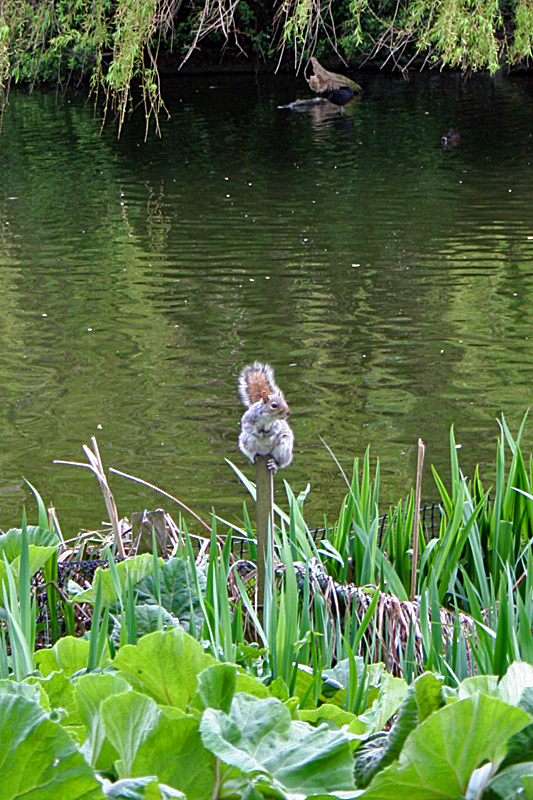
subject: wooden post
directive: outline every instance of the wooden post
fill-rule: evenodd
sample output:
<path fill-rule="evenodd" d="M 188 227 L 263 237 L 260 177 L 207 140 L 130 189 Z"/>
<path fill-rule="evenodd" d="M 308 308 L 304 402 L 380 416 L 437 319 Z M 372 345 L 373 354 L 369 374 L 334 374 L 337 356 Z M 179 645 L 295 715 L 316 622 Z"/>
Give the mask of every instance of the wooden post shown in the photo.
<path fill-rule="evenodd" d="M 419 543 L 419 530 L 420 512 L 421 496 L 422 476 L 425 448 L 423 441 L 419 437 L 418 444 L 417 474 L 415 496 L 415 503 L 413 529 L 412 560 L 411 571 L 412 569 L 411 580 L 411 591 L 410 600 L 414 601 L 416 593 Z"/>
<path fill-rule="evenodd" d="M 132 512 L 131 516 L 132 534 L 132 542 L 137 543 L 136 554 L 150 553 L 153 552 L 153 540 L 152 533 L 154 529 L 155 531 L 158 556 L 165 556 L 167 552 L 168 533 L 165 518 L 165 513 L 163 509 L 158 509 L 154 511 Z"/>
<path fill-rule="evenodd" d="M 263 619 L 263 610 L 266 568 L 269 551 L 269 531 L 270 533 L 270 563 L 273 564 L 273 472 L 266 467 L 271 456 L 257 456 L 255 460 L 256 482 L 256 516 L 257 538 L 257 577 L 256 581 L 257 597 L 257 605 L 259 620 L 262 625 Z"/>

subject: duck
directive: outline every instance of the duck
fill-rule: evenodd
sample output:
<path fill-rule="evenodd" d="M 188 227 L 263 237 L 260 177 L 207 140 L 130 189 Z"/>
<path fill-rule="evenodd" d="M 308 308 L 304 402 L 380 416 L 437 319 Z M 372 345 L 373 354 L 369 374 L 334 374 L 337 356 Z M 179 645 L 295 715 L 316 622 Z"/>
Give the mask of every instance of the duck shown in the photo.
<path fill-rule="evenodd" d="M 338 107 L 341 112 L 343 107 L 352 100 L 356 93 L 355 88 L 346 85 L 330 91 L 327 95 L 327 98 L 330 102 Z"/>
<path fill-rule="evenodd" d="M 444 145 L 455 145 L 459 143 L 461 139 L 460 135 L 451 128 L 446 133 L 441 136 L 441 143 Z"/>

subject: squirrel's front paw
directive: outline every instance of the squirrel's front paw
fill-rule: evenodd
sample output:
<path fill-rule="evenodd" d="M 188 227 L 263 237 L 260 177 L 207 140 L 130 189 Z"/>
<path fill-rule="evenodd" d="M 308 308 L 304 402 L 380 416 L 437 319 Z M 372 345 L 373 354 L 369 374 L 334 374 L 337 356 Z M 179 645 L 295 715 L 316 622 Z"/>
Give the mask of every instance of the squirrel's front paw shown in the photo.
<path fill-rule="evenodd" d="M 269 471 L 271 471 L 274 475 L 277 471 L 278 467 L 278 465 L 276 461 L 272 456 L 268 461 L 267 463 L 267 467 Z"/>

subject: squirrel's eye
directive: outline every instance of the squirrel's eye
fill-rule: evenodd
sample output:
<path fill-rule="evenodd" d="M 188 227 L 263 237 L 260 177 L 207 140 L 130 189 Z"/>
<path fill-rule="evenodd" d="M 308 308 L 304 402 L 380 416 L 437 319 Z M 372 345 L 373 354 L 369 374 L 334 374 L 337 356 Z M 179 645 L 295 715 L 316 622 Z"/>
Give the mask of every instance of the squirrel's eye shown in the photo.
<path fill-rule="evenodd" d="M 279 406 L 278 405 L 276 402 L 272 402 L 271 405 L 272 408 L 275 409 Z"/>

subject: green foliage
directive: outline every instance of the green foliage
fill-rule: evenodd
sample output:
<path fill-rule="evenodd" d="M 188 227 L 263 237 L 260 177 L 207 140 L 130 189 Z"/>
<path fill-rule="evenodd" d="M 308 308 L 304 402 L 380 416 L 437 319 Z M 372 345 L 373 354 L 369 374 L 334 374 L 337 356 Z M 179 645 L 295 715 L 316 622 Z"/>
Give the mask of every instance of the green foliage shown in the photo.
<path fill-rule="evenodd" d="M 326 793 L 332 788 L 352 790 L 350 742 L 347 734 L 293 719 L 288 708 L 249 676 L 245 686 L 256 694 L 235 693 L 240 683 L 235 666 L 216 663 L 192 637 L 174 630 L 167 633 L 156 632 L 120 650 L 110 672 L 79 675 L 79 652 L 71 648 L 62 650 L 61 671 L 53 671 L 47 679 L 31 678 L 32 684 L 0 683 L 0 704 L 27 703 L 33 710 L 34 719 L 45 722 L 58 738 L 66 737 L 72 751 L 83 754 L 84 776 L 102 773 L 117 780 L 115 794 L 103 783 L 107 796 L 120 796 L 134 786 L 124 782 L 139 779 L 138 790 L 152 780 L 158 788 L 157 798 L 175 790 L 194 800 L 206 800 L 213 795 L 214 788 L 237 780 L 243 791 L 248 786 L 283 797 L 285 788 L 298 788 L 305 795 L 316 792 Z M 15 781 L 19 768 L 8 763 L 2 778 Z M 28 749 L 35 748 L 42 731 L 28 731 Z M 11 718 L 7 712 L 0 726 L 0 740 L 9 733 L 4 721 L 11 726 Z M 78 748 L 70 737 L 82 725 Z M 79 797 L 69 785 L 64 796 Z M 64 711 L 58 716 L 52 711 L 62 702 Z M 165 686 L 158 687 L 163 673 L 169 678 Z M 151 670 L 156 656 L 160 659 L 159 669 Z M 39 702 L 41 695 L 46 698 L 45 709 Z M 248 760 L 254 759 L 254 767 L 248 770 Z"/>
<path fill-rule="evenodd" d="M 441 678 L 426 672 L 408 688 L 375 665 L 367 673 L 372 706 L 359 716 L 340 708 L 349 680 L 349 664 L 340 664 L 324 678 L 317 708 L 298 711 L 293 700 L 302 703 L 308 682 L 295 681 L 295 698 L 288 697 L 279 681 L 269 689 L 250 676 L 241 675 L 235 665 L 215 662 L 194 639 L 181 631 L 157 632 L 121 649 L 106 671 L 80 674 L 77 648 L 67 647 L 47 678 L 32 676 L 21 682 L 0 681 L 0 767 L 5 797 L 94 799 L 102 797 L 143 798 L 185 797 L 194 800 L 238 797 L 279 798 L 320 796 L 354 798 L 456 798 L 463 795 L 485 799 L 527 797 L 532 760 L 533 667 L 516 662 L 501 681 L 472 677 L 447 694 L 443 705 Z M 362 791 L 354 787 L 352 750 L 355 754 L 356 773 L 377 740 L 372 761 L 373 774 Z M 374 738 L 404 698 L 391 729 Z M 163 674 L 169 679 L 159 687 Z"/>
<path fill-rule="evenodd" d="M 291 692 L 300 677 L 294 670 L 297 663 L 308 665 L 311 670 L 306 701 L 317 701 L 320 691 L 320 674 L 337 662 L 363 656 L 368 661 L 375 660 L 377 647 L 389 648 L 388 636 L 401 629 L 396 662 L 410 683 L 422 668 L 440 671 L 452 687 L 472 673 L 504 675 L 512 661 L 521 660 L 533 664 L 533 558 L 530 545 L 533 540 L 531 479 L 520 446 L 526 418 L 514 438 L 502 416 L 496 455 L 495 488 L 484 489 L 477 469 L 471 481 L 461 474 L 453 428 L 450 434 L 451 482 L 449 488 L 434 470 L 434 476 L 441 499 L 441 524 L 437 535 L 429 540 L 420 529 L 420 560 L 417 571 L 418 601 L 412 610 L 403 607 L 405 622 L 383 625 L 383 615 L 391 613 L 395 604 L 388 604 L 381 591 L 406 602 L 411 580 L 411 541 L 414 513 L 413 495 L 390 511 L 384 524 L 379 512 L 379 461 L 372 476 L 369 450 L 360 464 L 356 458 L 351 480 L 342 472 L 349 490 L 342 502 L 336 523 L 325 526 L 325 537 L 315 543 L 304 520 L 304 496 L 297 499 L 286 484 L 291 516 L 276 508 L 279 527 L 275 532 L 275 544 L 280 561 L 287 567 L 276 591 L 270 583 L 266 590 L 262 625 L 257 619 L 238 574 L 236 580 L 245 609 L 264 648 L 262 666 L 273 682 L 280 677 Z M 347 600 L 346 581 L 368 586 L 369 602 L 360 610 Z M 356 706 L 366 698 L 353 661 L 351 700 Z M 225 576 L 221 571 L 218 596 L 223 599 Z M 241 476 L 253 496 L 256 487 Z M 329 595 L 329 609 L 324 598 Z"/>
<path fill-rule="evenodd" d="M 470 780 L 475 770 L 488 761 L 491 765 L 491 769 L 494 773 L 503 759 L 506 744 L 510 738 L 528 724 L 530 718 L 528 714 L 497 699 L 480 694 L 471 697 L 446 706 L 433 714 L 413 731 L 406 741 L 398 761 L 376 775 L 363 796 L 369 800 L 437 800 L 454 800 L 465 795 Z"/>
<path fill-rule="evenodd" d="M 354 468 L 337 522 L 316 545 L 304 519 L 305 492 L 297 497 L 286 483 L 290 512 L 276 511 L 275 547 L 281 567 L 268 563 L 262 619 L 258 617 L 230 551 L 230 535 L 221 540 L 214 519 L 206 576 L 195 562 L 190 536 L 184 529 L 186 557 L 162 562 L 150 553 L 115 564 L 108 551 L 109 569 L 96 571 L 93 586 L 75 597 L 92 605 L 93 617 L 88 639 L 63 638 L 34 654 L 36 605 L 31 593 L 32 553 L 58 549 L 40 505 L 39 527 L 23 525 L 0 538 L 4 575 L 3 596 L 8 636 L 0 639 L 0 701 L 29 704 L 41 738 L 65 749 L 69 776 L 79 777 L 80 797 L 187 797 L 198 800 L 214 797 L 282 797 L 343 792 L 370 798 L 526 798 L 533 775 L 533 565 L 532 482 L 519 446 L 525 422 L 514 439 L 502 417 L 494 487 L 485 491 L 477 470 L 470 482 L 461 473 L 453 431 L 450 436 L 451 480 L 449 486 L 435 473 L 443 507 L 439 536 L 421 544 L 417 603 L 408 607 L 409 627 L 396 645 L 406 680 L 388 675 L 377 659 L 386 653 L 391 626 L 383 624 L 388 599 L 398 609 L 410 585 L 409 553 L 413 519 L 413 496 L 389 515 L 383 537 L 379 537 L 379 462 L 372 477 L 369 452 Z M 351 605 L 333 577 L 366 582 L 364 612 Z M 115 619 L 114 647 L 109 646 L 109 615 Z M 243 535 L 253 544 L 251 524 L 246 515 Z M 42 781 L 53 798 L 55 776 Z M 71 779 L 61 772 L 58 785 Z"/>
<path fill-rule="evenodd" d="M 355 459 L 351 482 L 343 475 L 349 488 L 349 492 L 342 502 L 338 521 L 324 543 L 325 546 L 330 545 L 326 551 L 322 550 L 321 554 L 328 565 L 328 570 L 332 576 L 343 582 L 348 580 L 359 585 L 376 584 L 378 575 L 381 575 L 380 585 L 391 590 L 402 599 L 408 599 L 404 589 L 410 584 L 410 569 L 404 563 L 405 551 L 400 558 L 400 550 L 405 543 L 405 529 L 401 508 L 395 520 L 391 522 L 379 545 L 380 521 L 378 505 L 379 498 L 380 470 L 379 459 L 376 464 L 374 481 L 370 473 L 370 451 L 367 447 L 361 473 L 359 469 L 359 458 Z M 400 524 L 391 547 L 391 558 L 385 555 L 385 548 L 390 541 L 391 527 L 399 520 Z M 395 566 L 395 560 L 398 565 L 400 573 L 405 576 L 406 583 L 402 582 Z"/>
<path fill-rule="evenodd" d="M 120 128 L 127 112 L 131 107 L 131 86 L 134 78 L 139 80 L 148 124 L 151 115 L 157 117 L 162 106 L 153 39 L 158 25 L 164 20 L 157 0 L 44 0 L 38 4 L 19 0 L 5 0 L 2 5 L 0 23 L 0 76 L 8 73 L 17 82 L 53 81 L 62 83 L 74 75 L 87 77 L 93 90 L 102 90 L 108 103 L 118 114 Z"/>
<path fill-rule="evenodd" d="M 205 652 L 201 644 L 180 629 L 175 629 L 166 633 L 156 632 L 142 638 L 136 646 L 126 645 L 119 650 L 113 663 L 120 674 L 136 688 L 154 698 L 158 703 L 186 710 L 197 689 L 197 676 L 205 669 L 216 662 L 212 656 Z"/>
<path fill-rule="evenodd" d="M 18 542 L 18 555 L 10 565 L 4 551 L 2 569 L 0 573 L 3 599 L 10 645 L 12 670 L 16 680 L 20 680 L 34 670 L 33 652 L 35 645 L 36 617 L 36 601 L 31 595 L 30 579 L 33 574 L 50 555 L 51 548 L 40 548 L 30 547 L 25 512 Z M 2 654 L 2 677 L 7 677 L 7 649 L 3 635 L 0 650 Z"/>
<path fill-rule="evenodd" d="M 102 703 L 109 697 L 129 691 L 131 687 L 124 679 L 113 674 L 88 674 L 81 677 L 73 687 L 80 720 L 84 727 L 86 738 L 82 738 L 82 744 L 81 751 L 90 765 L 95 769 L 108 770 L 119 756 L 106 735 L 106 731 L 101 713 Z"/>
<path fill-rule="evenodd" d="M 117 603 L 125 600 L 125 596 L 129 583 L 134 587 L 147 576 L 153 574 L 154 566 L 152 555 L 148 553 L 136 556 L 116 564 L 108 550 L 109 568 L 103 569 L 99 566 L 95 574 L 92 587 L 76 595 L 77 602 L 95 603 L 98 582 L 101 577 L 102 585 L 102 602 Z M 163 564 L 162 558 L 159 563 Z"/>
<path fill-rule="evenodd" d="M 163 563 L 159 570 L 160 589 L 158 594 L 156 583 L 156 576 L 155 571 L 136 584 L 137 604 L 145 603 L 155 607 L 161 606 L 174 618 L 178 620 L 185 627 L 189 627 L 191 620 L 191 611 L 194 612 L 196 628 L 201 628 L 203 621 L 203 616 L 195 585 L 193 570 L 188 560 L 174 557 Z M 205 593 L 205 576 L 201 573 L 198 577 L 201 594 Z"/>
<path fill-rule="evenodd" d="M 533 762 L 531 762 L 521 764 L 517 764 L 502 771 L 492 780 L 483 795 L 484 800 L 529 800 L 533 795 Z"/>
<path fill-rule="evenodd" d="M 87 668 L 91 647 L 89 640 L 68 636 L 60 639 L 53 647 L 39 650 L 35 656 L 36 665 L 44 677 L 59 669 L 68 676 Z M 99 666 L 110 662 L 110 657 L 103 652 Z"/>
<path fill-rule="evenodd" d="M 8 800 L 30 796 L 36 800 L 59 800 L 66 797 L 76 800 L 96 800 L 102 797 L 102 791 L 93 771 L 65 730 L 44 711 L 38 703 L 22 696 L 2 694 L 0 698 L 0 773 L 2 777 L 2 795 Z"/>
<path fill-rule="evenodd" d="M 200 727 L 203 744 L 227 765 L 234 767 L 251 778 L 256 774 L 282 792 L 294 792 L 305 795 L 336 790 L 353 790 L 352 761 L 347 737 L 343 733 L 331 731 L 324 726 L 314 728 L 306 723 L 293 721 L 289 710 L 276 698 L 262 699 L 239 693 L 234 696 L 229 715 L 220 710 L 206 709 Z"/>
<path fill-rule="evenodd" d="M 167 783 L 185 793 L 192 800 L 208 800 L 214 781 L 214 760 L 210 753 L 203 750 L 198 731 L 198 721 L 191 716 L 172 718 L 166 715 L 151 698 L 133 691 L 128 691 L 121 694 L 113 694 L 101 703 L 101 714 L 107 737 L 119 756 L 115 768 L 119 779 L 157 775 L 162 783 Z"/>
<path fill-rule="evenodd" d="M 10 563 L 20 556 L 22 543 L 22 529 L 13 528 L 8 530 L 6 534 L 0 534 L 0 555 L 5 555 L 7 559 Z M 55 550 L 58 544 L 58 538 L 56 534 L 47 527 L 43 528 L 29 525 L 26 528 L 28 544 L 38 547 L 51 547 Z"/>
<path fill-rule="evenodd" d="M 197 567 L 189 534 L 184 526 L 186 557 L 163 561 L 150 554 L 132 557 L 116 565 L 108 552 L 109 569 L 97 569 L 92 587 L 72 596 L 77 603 L 91 603 L 93 615 L 88 641 L 80 642 L 77 670 L 100 670 L 119 649 L 119 663 L 127 646 L 143 640 L 147 634 L 186 626 L 194 638 L 202 638 L 211 658 L 240 665 L 293 697 L 297 686 L 307 682 L 298 705 L 302 708 L 316 708 L 325 690 L 323 678 L 335 665 L 345 665 L 347 677 L 334 703 L 350 713 L 362 714 L 374 703 L 369 668 L 388 650 L 410 684 L 422 668 L 439 670 L 452 687 L 473 672 L 503 676 L 511 663 L 518 659 L 533 664 L 533 557 L 530 544 L 533 539 L 531 481 L 520 447 L 525 418 L 515 439 L 502 416 L 497 452 L 495 489 L 484 490 L 477 470 L 469 482 L 461 473 L 453 431 L 450 435 L 451 486 L 434 473 L 442 501 L 440 533 L 428 541 L 421 533 L 421 556 L 417 571 L 418 603 L 405 614 L 404 631 L 381 621 L 393 611 L 386 594 L 405 604 L 411 581 L 411 539 L 414 514 L 413 495 L 389 513 L 384 525 L 379 513 L 379 461 L 372 476 L 369 450 L 361 463 L 356 459 L 336 524 L 326 528 L 325 539 L 315 542 L 304 519 L 305 491 L 297 497 L 286 483 L 290 514 L 276 508 L 275 548 L 283 569 L 268 565 L 262 618 L 258 616 L 230 552 L 232 529 L 220 538 L 214 518 L 206 575 Z M 31 600 L 30 575 L 45 557 L 49 576 L 57 575 L 56 557 L 58 538 L 47 529 L 46 511 L 39 503 L 39 527 L 15 529 L 0 537 L 3 561 L 7 627 L 0 636 L 0 678 L 13 673 L 19 680 L 34 669 L 35 605 Z M 46 675 L 61 664 L 61 654 L 74 640 L 67 638 L 37 657 Z M 48 600 L 56 614 L 54 640 L 58 637 L 57 590 L 47 587 Z M 245 513 L 245 529 L 237 532 L 254 545 L 250 521 Z M 356 594 L 342 585 L 347 581 L 366 586 Z M 256 488 L 242 476 L 252 495 Z"/>
<path fill-rule="evenodd" d="M 338 0 L 287 0 L 281 3 L 222 0 L 215 5 L 209 0 L 192 0 L 188 3 L 153 0 L 4 0 L 0 6 L 0 95 L 4 98 L 10 80 L 32 84 L 45 81 L 63 85 L 73 78 L 86 80 L 96 96 L 103 95 L 105 115 L 111 109 L 121 129 L 127 114 L 139 103 L 144 109 L 147 131 L 151 121 L 159 133 L 159 114 L 164 111 L 159 72 L 160 55 L 175 50 L 183 61 L 189 58 L 201 40 L 209 37 L 211 50 L 220 51 L 231 41 L 235 50 L 264 59 L 279 58 L 279 52 L 287 48 L 301 66 L 313 55 L 320 58 L 338 54 L 357 63 L 369 58 L 392 64 L 406 71 L 414 59 L 465 71 L 486 69 L 493 73 L 506 64 L 513 65 L 533 56 L 533 7 L 530 0 Z"/>
<path fill-rule="evenodd" d="M 396 720 L 387 734 L 381 733 L 371 737 L 357 752 L 354 769 L 354 774 L 357 785 L 363 787 L 368 785 L 376 773 L 382 770 L 397 759 L 409 734 L 422 722 L 436 710 L 443 705 L 442 692 L 442 682 L 438 680 L 431 673 L 426 672 L 414 681 L 410 686 L 401 704 Z"/>
<path fill-rule="evenodd" d="M 390 62 L 401 69 L 406 69 L 416 57 L 451 68 L 459 68 L 464 71 L 488 69 L 493 74 L 504 64 L 514 64 L 531 57 L 533 37 L 533 9 L 529 0 L 516 0 L 509 2 L 502 0 L 442 0 L 433 3 L 428 0 L 405 0 L 398 2 L 387 0 L 349 0 L 334 4 L 326 2 L 311 3 L 304 0 L 291 0 L 285 7 L 284 37 L 301 53 L 301 63 L 326 39 L 349 57 L 358 61 L 366 57 Z"/>
<path fill-rule="evenodd" d="M 515 6 L 515 14 L 514 19 L 515 25 L 513 41 L 511 45 L 510 56 L 511 60 L 516 62 L 523 58 L 531 58 L 533 54 L 532 48 L 533 44 L 533 4 L 528 0 L 518 0 Z"/>

